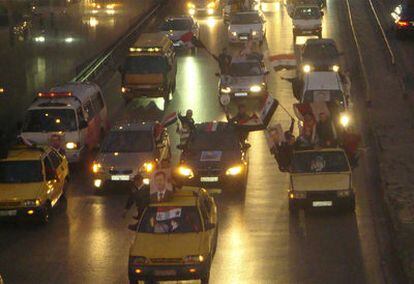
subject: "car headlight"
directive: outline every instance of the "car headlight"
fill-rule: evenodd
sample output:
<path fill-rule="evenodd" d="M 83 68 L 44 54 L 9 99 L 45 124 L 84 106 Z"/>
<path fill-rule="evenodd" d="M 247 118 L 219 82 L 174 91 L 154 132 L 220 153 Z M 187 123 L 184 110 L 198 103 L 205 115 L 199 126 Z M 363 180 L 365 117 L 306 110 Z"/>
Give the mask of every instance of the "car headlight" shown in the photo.
<path fill-rule="evenodd" d="M 102 166 L 100 163 L 94 162 L 93 161 L 92 169 L 93 173 L 97 173 L 101 170 Z"/>
<path fill-rule="evenodd" d="M 262 89 L 262 87 L 258 85 L 254 85 L 250 87 L 250 91 L 256 93 L 261 91 Z"/>
<path fill-rule="evenodd" d="M 196 13 L 195 8 L 189 8 L 189 13 L 191 16 L 195 15 L 195 11 Z"/>
<path fill-rule="evenodd" d="M 243 167 L 240 165 L 232 167 L 231 167 L 226 171 L 226 175 L 235 176 L 241 174 L 242 170 L 243 172 Z"/>
<path fill-rule="evenodd" d="M 142 170 L 146 172 L 147 173 L 151 173 L 155 168 L 155 163 L 153 162 L 145 162 L 142 167 Z"/>
<path fill-rule="evenodd" d="M 130 89 L 125 87 L 121 87 L 121 91 L 122 93 L 126 93 L 126 92 L 130 91 Z"/>
<path fill-rule="evenodd" d="M 231 32 L 231 33 L 233 36 L 237 36 L 237 32 L 233 32 L 235 31 Z"/>
<path fill-rule="evenodd" d="M 187 8 L 192 9 L 190 8 L 194 9 L 195 8 L 195 4 L 190 2 L 188 3 L 187 4 Z"/>
<path fill-rule="evenodd" d="M 304 73 L 309 73 L 311 70 L 311 66 L 308 64 L 307 64 L 302 67 L 304 68 L 302 68 Z"/>
<path fill-rule="evenodd" d="M 73 142 L 67 142 L 65 146 L 67 150 L 68 149 L 70 150 L 77 149 L 78 147 L 77 143 Z"/>
<path fill-rule="evenodd" d="M 305 193 L 307 192 L 295 191 L 290 191 L 289 196 L 290 199 L 306 199 L 307 194 Z"/>
<path fill-rule="evenodd" d="M 349 197 L 351 194 L 351 190 L 349 189 L 345 189 L 347 190 L 341 190 L 337 191 L 337 196 L 340 197 Z"/>
<path fill-rule="evenodd" d="M 47 39 L 43 36 L 38 36 L 34 38 L 34 41 L 40 43 L 44 43 L 46 40 Z"/>
<path fill-rule="evenodd" d="M 149 262 L 147 258 L 143 256 L 137 256 L 133 257 L 130 257 L 130 261 L 129 261 L 131 266 L 139 266 L 145 264 Z"/>
<path fill-rule="evenodd" d="M 227 94 L 231 92 L 231 88 L 229 87 L 222 87 L 220 90 L 221 92 Z"/>
<path fill-rule="evenodd" d="M 350 116 L 347 114 L 341 114 L 340 117 L 340 123 L 343 127 L 347 127 L 349 125 L 350 121 Z"/>
<path fill-rule="evenodd" d="M 185 257 L 184 258 L 184 263 L 200 263 L 204 261 L 204 257 L 201 255 L 190 255 Z"/>
<path fill-rule="evenodd" d="M 25 200 L 23 203 L 24 206 L 29 207 L 35 207 L 40 206 L 40 202 L 41 204 L 40 200 L 36 199 L 32 199 L 34 200 Z"/>
<path fill-rule="evenodd" d="M 340 67 L 337 65 L 333 65 L 332 67 L 332 71 L 337 72 L 339 71 Z"/>
<path fill-rule="evenodd" d="M 252 31 L 252 36 L 256 36 L 257 35 L 257 31 Z"/>
<path fill-rule="evenodd" d="M 193 170 L 190 168 L 186 166 L 183 165 L 179 167 L 178 170 L 179 175 L 184 176 L 190 178 L 192 178 L 194 175 Z"/>

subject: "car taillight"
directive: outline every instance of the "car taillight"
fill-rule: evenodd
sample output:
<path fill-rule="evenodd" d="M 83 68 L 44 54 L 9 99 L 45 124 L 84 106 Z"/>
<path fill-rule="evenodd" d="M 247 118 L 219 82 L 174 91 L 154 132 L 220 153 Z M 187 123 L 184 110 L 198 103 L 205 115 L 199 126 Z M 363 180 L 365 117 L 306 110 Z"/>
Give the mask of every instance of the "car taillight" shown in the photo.
<path fill-rule="evenodd" d="M 409 22 L 407 21 L 399 21 L 398 20 L 397 25 L 401 27 L 405 27 L 409 25 Z"/>

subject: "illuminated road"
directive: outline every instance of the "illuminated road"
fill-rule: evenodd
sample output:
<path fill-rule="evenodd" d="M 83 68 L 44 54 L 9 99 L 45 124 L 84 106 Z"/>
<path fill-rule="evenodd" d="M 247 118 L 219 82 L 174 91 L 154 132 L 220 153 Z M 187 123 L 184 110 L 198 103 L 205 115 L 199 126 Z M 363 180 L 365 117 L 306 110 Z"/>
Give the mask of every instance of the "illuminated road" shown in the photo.
<path fill-rule="evenodd" d="M 401 280 L 395 271 L 393 260 L 388 254 L 385 221 L 381 211 L 375 204 L 378 197 L 373 195 L 375 174 L 368 145 L 355 175 L 354 185 L 357 193 L 357 208 L 355 214 L 347 214 L 328 212 L 313 214 L 301 212 L 297 219 L 289 217 L 287 201 L 288 175 L 279 172 L 276 163 L 270 154 L 263 133 L 258 132 L 250 135 L 250 166 L 246 196 L 236 196 L 224 193 L 217 197 L 219 205 L 219 238 L 217 252 L 212 265 L 211 283 L 387 283 L 386 278 L 396 284 Z M 66 203 L 62 204 L 55 213 L 53 221 L 47 227 L 37 227 L 7 224 L 0 227 L 0 272 L 8 283 L 127 283 L 128 250 L 134 234 L 126 228 L 133 220 L 120 218 L 126 197 L 124 189 L 95 195 L 85 173 L 78 173 L 73 178 Z M 217 64 L 205 51 L 199 50 L 195 56 L 186 53 L 179 55 L 179 70 L 176 93 L 166 112 L 193 108 L 197 122 L 224 118 L 217 100 Z M 363 109 L 359 104 L 360 91 L 354 48 L 342 2 L 338 0 L 329 0 L 324 20 L 324 36 L 334 38 L 345 53 L 348 68 L 352 73 L 356 121 L 359 126 Z M 284 7 L 278 3 L 264 3 L 263 8 L 267 21 L 267 43 L 261 48 L 272 54 L 293 52 L 292 25 Z M 120 97 L 120 79 L 117 73 L 104 87 L 112 119 L 126 118 L 160 118 L 163 113 L 150 106 L 145 107 L 148 101 L 134 101 L 126 109 Z M 204 43 L 216 55 L 225 44 L 226 28 L 219 19 L 200 19 L 201 36 Z M 269 76 L 269 90 L 290 112 L 294 101 L 290 84 L 280 78 L 281 74 L 272 71 Z M 274 118 L 286 127 L 289 123 L 289 117 L 279 109 Z M 298 38 L 298 43 L 303 42 L 303 38 Z"/>

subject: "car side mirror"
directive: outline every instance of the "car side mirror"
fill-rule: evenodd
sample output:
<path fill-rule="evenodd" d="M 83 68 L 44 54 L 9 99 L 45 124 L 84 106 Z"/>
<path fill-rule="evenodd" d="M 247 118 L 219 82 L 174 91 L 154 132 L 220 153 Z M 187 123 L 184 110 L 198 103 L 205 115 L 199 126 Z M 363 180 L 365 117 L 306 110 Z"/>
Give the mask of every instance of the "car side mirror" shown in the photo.
<path fill-rule="evenodd" d="M 216 224 L 211 223 L 207 223 L 206 226 L 206 230 L 210 230 L 215 228 L 216 226 Z"/>
<path fill-rule="evenodd" d="M 321 13 L 321 17 L 325 16 L 324 15 L 324 12 L 323 11 L 319 12 Z"/>
<path fill-rule="evenodd" d="M 80 121 L 79 126 L 80 129 L 83 129 L 88 127 L 88 125 L 86 121 L 85 120 L 81 120 L 83 121 Z"/>

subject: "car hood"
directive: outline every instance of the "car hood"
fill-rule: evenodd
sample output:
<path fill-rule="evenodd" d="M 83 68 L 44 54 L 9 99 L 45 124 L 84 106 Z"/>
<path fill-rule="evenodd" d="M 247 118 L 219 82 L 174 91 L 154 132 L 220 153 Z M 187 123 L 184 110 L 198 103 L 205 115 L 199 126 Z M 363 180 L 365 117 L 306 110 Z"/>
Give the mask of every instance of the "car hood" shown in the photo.
<path fill-rule="evenodd" d="M 241 162 L 241 153 L 237 151 L 198 151 L 187 155 L 184 158 L 185 163 L 192 167 L 196 169 L 206 169 L 210 168 L 215 169 L 220 169 L 227 168 Z"/>
<path fill-rule="evenodd" d="M 252 31 L 261 31 L 263 26 L 263 24 L 259 24 L 261 23 L 257 24 L 230 24 L 229 27 L 229 31 L 232 32 L 234 31 L 238 33 L 249 33 Z"/>
<path fill-rule="evenodd" d="M 5 184 L 0 182 L 0 201 L 18 201 L 30 199 L 35 199 L 38 197 L 42 184 L 40 183 L 9 183 Z"/>
<path fill-rule="evenodd" d="M 263 74 L 258 76 L 246 76 L 240 77 L 224 76 L 222 79 L 222 85 L 225 86 L 242 89 L 248 89 L 253 85 L 260 85 L 265 82 L 265 78 Z"/>
<path fill-rule="evenodd" d="M 153 157 L 152 153 L 118 153 L 117 155 L 114 153 L 100 153 L 96 159 L 97 163 L 101 164 L 102 168 L 105 169 L 130 170 L 136 173 L 144 163 L 148 161 L 152 161 Z"/>
<path fill-rule="evenodd" d="M 162 234 L 136 233 L 135 240 L 130 249 L 130 256 L 144 256 L 148 258 L 183 258 L 189 255 L 197 255 L 202 253 L 203 249 L 202 244 L 207 243 L 208 239 L 208 236 L 206 232 L 200 232 L 198 233 L 184 233 Z"/>
<path fill-rule="evenodd" d="M 329 191 L 349 189 L 351 186 L 351 173 L 345 173 L 329 173 L 307 174 L 291 174 L 291 181 L 293 190 L 302 191 Z"/>

